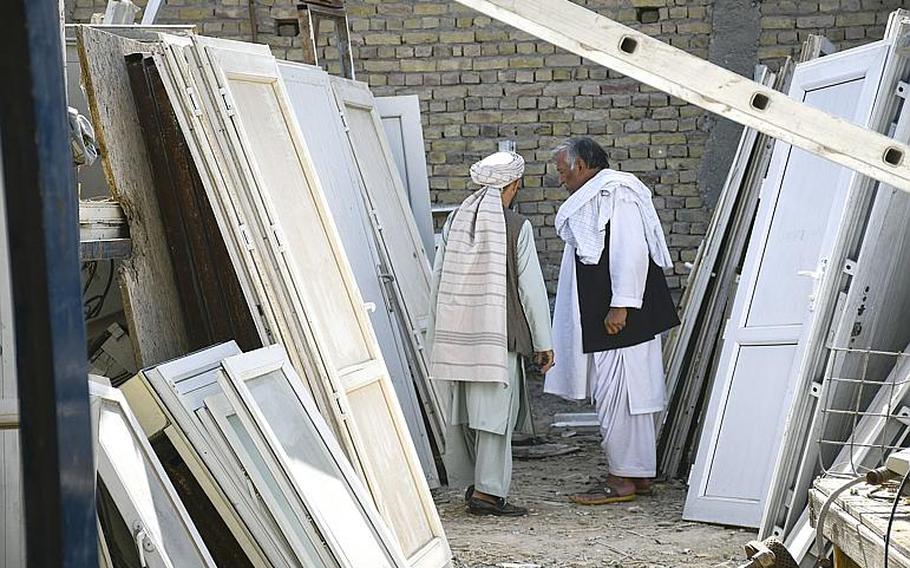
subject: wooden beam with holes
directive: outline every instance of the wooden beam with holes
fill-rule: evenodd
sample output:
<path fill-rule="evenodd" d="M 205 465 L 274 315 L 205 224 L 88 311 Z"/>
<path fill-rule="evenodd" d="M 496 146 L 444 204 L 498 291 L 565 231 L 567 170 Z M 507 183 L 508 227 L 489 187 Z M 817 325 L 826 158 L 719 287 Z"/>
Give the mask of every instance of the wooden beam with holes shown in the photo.
<path fill-rule="evenodd" d="M 910 147 L 792 99 L 783 94 L 607 18 L 568 0 L 456 0 L 462 4 L 553 44 L 702 108 L 910 193 Z"/>

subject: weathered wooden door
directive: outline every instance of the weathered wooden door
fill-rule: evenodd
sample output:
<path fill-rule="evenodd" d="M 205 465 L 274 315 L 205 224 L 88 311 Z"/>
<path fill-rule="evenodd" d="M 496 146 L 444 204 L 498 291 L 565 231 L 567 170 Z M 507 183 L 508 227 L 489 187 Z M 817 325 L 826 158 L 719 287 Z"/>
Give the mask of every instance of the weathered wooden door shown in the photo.
<path fill-rule="evenodd" d="M 281 296 L 274 299 L 290 317 L 289 325 L 297 330 L 294 348 L 306 354 L 298 370 L 303 379 L 334 401 L 329 407 L 340 427 L 339 434 L 380 511 L 395 532 L 411 566 L 432 567 L 445 565 L 451 557 L 441 524 L 364 305 L 339 238 L 307 145 L 298 127 L 274 57 L 242 45 L 196 37 L 196 55 L 208 78 L 207 95 L 213 101 L 228 136 L 227 148 L 238 165 L 242 185 L 244 216 L 250 225 L 248 246 L 262 250 L 269 263 L 267 276 Z"/>
<path fill-rule="evenodd" d="M 761 200 L 730 319 L 726 325 L 722 350 L 690 484 L 684 515 L 686 519 L 758 527 L 793 392 L 795 371 L 804 355 L 804 338 L 815 318 L 815 289 L 828 272 L 827 262 L 840 226 L 851 181 L 857 173 L 786 144 L 777 143 L 761 194 Z M 847 53 L 831 55 L 796 67 L 789 96 L 863 126 L 867 124 L 888 48 L 880 42 Z"/>
<path fill-rule="evenodd" d="M 407 193 L 407 199 L 416 222 L 419 233 L 431 265 L 435 254 L 435 239 L 431 208 L 425 146 L 421 122 L 420 103 L 417 95 L 375 97 L 375 104 L 388 140 L 390 149 Z"/>
<path fill-rule="evenodd" d="M 431 487 L 440 485 L 434 457 L 416 391 L 416 385 L 427 380 L 420 372 L 420 366 L 409 361 L 408 344 L 411 340 L 407 332 L 405 315 L 397 306 L 390 280 L 395 274 L 394 269 L 380 255 L 364 198 L 361 178 L 330 83 L 329 75 L 317 67 L 288 62 L 279 62 L 279 68 L 296 116 L 297 122 L 312 154 L 315 168 L 362 296 L 371 305 L 370 318 L 423 468 Z"/>

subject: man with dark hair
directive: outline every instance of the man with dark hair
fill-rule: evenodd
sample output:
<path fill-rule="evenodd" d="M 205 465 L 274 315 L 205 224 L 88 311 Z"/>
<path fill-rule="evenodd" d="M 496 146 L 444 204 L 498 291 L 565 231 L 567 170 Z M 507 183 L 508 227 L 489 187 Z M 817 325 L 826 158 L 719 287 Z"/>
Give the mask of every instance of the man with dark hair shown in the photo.
<path fill-rule="evenodd" d="M 666 405 L 660 334 L 680 323 L 662 270 L 673 265 L 649 190 L 636 176 L 608 169 L 607 156 L 599 144 L 589 138 L 571 138 L 554 150 L 560 180 L 570 194 L 557 213 L 555 225 L 558 234 L 565 242 L 554 315 L 554 350 L 560 354 L 559 362 L 547 375 L 544 391 L 574 400 L 593 397 L 597 408 L 609 470 L 608 478 L 589 492 L 571 498 L 579 504 L 597 505 L 633 500 L 636 494 L 650 493 L 650 479 L 656 475 L 656 418 Z"/>

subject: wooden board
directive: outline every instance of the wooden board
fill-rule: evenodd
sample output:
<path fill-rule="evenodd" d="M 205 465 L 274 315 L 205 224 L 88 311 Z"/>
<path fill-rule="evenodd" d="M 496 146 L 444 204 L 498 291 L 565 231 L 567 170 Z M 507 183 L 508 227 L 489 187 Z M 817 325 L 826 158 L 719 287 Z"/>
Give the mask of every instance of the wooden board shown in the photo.
<path fill-rule="evenodd" d="M 148 45 L 87 27 L 79 27 L 77 35 L 83 82 L 88 98 L 92 121 L 100 148 L 106 177 L 113 196 L 119 201 L 129 221 L 134 255 L 120 264 L 119 278 L 130 334 L 140 366 L 150 365 L 187 353 L 189 343 L 181 312 L 181 307 L 159 207 L 155 199 L 154 184 L 130 85 L 124 55 L 148 50 Z"/>
<path fill-rule="evenodd" d="M 567 0 L 457 0 L 462 4 L 475 9 L 562 48 L 705 109 L 826 159 L 910 192 L 910 147 L 838 117 L 787 97 L 719 66 L 694 56 Z"/>
<path fill-rule="evenodd" d="M 190 349 L 194 351 L 218 343 L 233 340 L 245 351 L 262 347 L 259 331 L 233 267 L 197 170 L 168 98 L 165 88 L 150 56 L 135 53 L 126 59 L 151 164 L 156 192 L 182 306 L 183 317 L 190 339 Z"/>
<path fill-rule="evenodd" d="M 829 510 L 824 520 L 824 536 L 860 566 L 864 568 L 884 568 L 884 537 L 891 511 L 894 486 L 890 492 L 878 490 L 876 498 L 870 496 L 876 488 L 865 484 L 860 485 L 841 494 Z M 898 508 L 892 529 L 889 562 L 890 567 L 910 567 L 910 511 L 905 498 Z M 819 512 L 830 494 L 848 480 L 835 478 L 824 478 L 816 481 L 810 493 L 810 508 L 813 527 L 817 525 Z"/>

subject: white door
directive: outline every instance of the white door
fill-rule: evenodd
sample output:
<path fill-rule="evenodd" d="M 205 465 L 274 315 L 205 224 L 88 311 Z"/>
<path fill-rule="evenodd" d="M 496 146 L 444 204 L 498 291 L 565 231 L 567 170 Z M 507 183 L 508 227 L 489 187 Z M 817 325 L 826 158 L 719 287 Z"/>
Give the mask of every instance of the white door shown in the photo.
<path fill-rule="evenodd" d="M 434 567 L 446 565 L 450 558 L 447 541 L 358 288 L 343 249 L 310 154 L 296 121 L 274 58 L 241 45 L 194 36 L 197 57 L 208 79 L 206 95 L 214 102 L 228 138 L 226 147 L 240 168 L 244 211 L 252 236 L 248 246 L 261 250 L 268 261 L 265 267 L 279 297 L 274 298 L 274 304 L 286 303 L 282 309 L 296 331 L 292 346 L 300 355 L 299 376 L 309 382 L 314 396 L 321 391 L 332 400 L 327 412 L 340 426 L 337 432 L 372 494 L 379 511 L 394 530 L 411 566 Z"/>
<path fill-rule="evenodd" d="M 176 492 L 120 392 L 116 389 L 90 382 L 90 396 L 95 406 L 100 408 L 95 429 L 98 437 L 97 469 L 99 477 L 131 535 L 140 561 L 149 568 L 173 568 L 216 567 Z"/>
<path fill-rule="evenodd" d="M 376 107 L 386 134 L 392 154 L 406 190 L 409 204 L 417 225 L 420 236 L 431 265 L 435 254 L 435 238 L 433 225 L 426 158 L 426 153 L 421 120 L 419 96 L 414 95 L 375 97 Z"/>
<path fill-rule="evenodd" d="M 827 261 L 842 219 L 848 189 L 855 172 L 783 143 L 776 143 L 761 199 L 731 317 L 726 324 L 724 340 L 684 511 L 685 519 L 752 527 L 759 524 L 794 387 L 794 375 L 804 354 L 804 338 L 814 319 L 814 291 L 827 271 Z M 888 48 L 880 42 L 844 53 L 827 56 L 796 67 L 789 96 L 861 125 L 867 124 Z"/>
<path fill-rule="evenodd" d="M 216 377 L 222 359 L 242 353 L 232 340 L 143 371 L 121 388 L 132 404 L 141 405 L 147 413 L 156 405 L 164 418 L 158 422 L 168 424 L 164 431 L 254 566 L 284 568 L 296 567 L 300 565 L 260 496 L 251 490 L 247 476 L 237 457 L 233 454 L 205 404 L 207 398 L 222 393 Z"/>
<path fill-rule="evenodd" d="M 430 317 L 431 271 L 418 229 L 410 209 L 402 182 L 377 111 L 375 99 L 367 86 L 362 83 L 332 76 L 331 83 L 343 114 L 353 152 L 360 172 L 378 240 L 383 246 L 382 252 L 395 271 L 394 287 L 398 295 L 399 307 L 407 317 L 408 332 L 411 336 L 414 356 L 424 376 L 429 376 L 428 354 L 425 343 Z M 437 388 L 436 381 L 425 381 L 418 384 L 426 407 L 433 411 L 429 418 L 438 440 L 444 439 L 445 426 L 443 416 L 448 400 Z"/>
<path fill-rule="evenodd" d="M 403 567 L 407 565 L 395 538 L 379 515 L 369 496 L 289 362 L 283 347 L 276 345 L 226 359 L 222 364 L 224 371 L 219 374 L 219 381 L 236 417 L 231 429 L 235 435 L 247 436 L 246 451 L 241 448 L 238 454 L 258 455 L 268 467 L 290 510 L 297 510 L 287 520 L 292 523 L 310 517 L 342 566 L 352 568 L 369 565 L 378 568 Z M 261 493 L 272 493 L 271 488 L 260 483 L 259 475 L 254 480 Z"/>
<path fill-rule="evenodd" d="M 294 110 L 297 122 L 310 149 L 314 165 L 362 296 L 371 306 L 370 318 L 423 468 L 431 487 L 440 486 L 432 450 L 415 388 L 418 381 L 427 381 L 419 372 L 419 366 L 409 364 L 406 343 L 410 341 L 398 319 L 403 317 L 394 302 L 394 292 L 388 285 L 386 271 L 394 270 L 382 261 L 377 248 L 365 203 L 358 169 L 346 137 L 345 128 L 330 85 L 329 75 L 317 67 L 288 62 L 279 62 L 279 68 Z"/>

